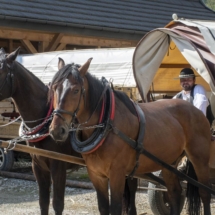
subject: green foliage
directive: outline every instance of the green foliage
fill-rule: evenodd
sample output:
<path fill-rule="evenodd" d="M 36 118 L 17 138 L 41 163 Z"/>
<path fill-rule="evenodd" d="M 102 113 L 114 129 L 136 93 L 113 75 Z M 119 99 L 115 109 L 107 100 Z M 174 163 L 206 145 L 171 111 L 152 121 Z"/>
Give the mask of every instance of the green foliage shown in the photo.
<path fill-rule="evenodd" d="M 215 0 L 206 0 L 204 1 L 206 5 L 207 6 L 211 9 L 215 11 Z"/>

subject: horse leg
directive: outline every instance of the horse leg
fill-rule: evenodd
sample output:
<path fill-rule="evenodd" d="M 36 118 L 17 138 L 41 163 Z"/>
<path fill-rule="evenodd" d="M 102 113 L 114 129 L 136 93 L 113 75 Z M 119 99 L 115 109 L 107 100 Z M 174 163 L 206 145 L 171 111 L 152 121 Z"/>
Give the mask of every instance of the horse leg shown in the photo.
<path fill-rule="evenodd" d="M 109 215 L 109 203 L 108 186 L 108 178 L 105 177 L 100 175 L 99 176 L 95 173 L 88 170 L 88 174 L 90 178 L 91 182 L 92 182 L 96 190 L 97 196 L 98 205 L 99 211 L 101 215 Z"/>
<path fill-rule="evenodd" d="M 164 180 L 166 184 L 168 195 L 170 207 L 170 215 L 179 215 L 180 213 L 180 202 L 182 189 L 178 178 L 175 174 L 166 169 L 163 169 L 162 171 L 162 175 Z"/>
<path fill-rule="evenodd" d="M 50 199 L 50 191 L 51 183 L 50 172 L 42 170 L 42 169 L 32 158 L 32 168 L 38 184 L 39 188 L 39 202 L 41 213 L 41 215 L 48 215 Z"/>
<path fill-rule="evenodd" d="M 55 215 L 62 215 L 62 214 L 64 207 L 64 199 L 66 180 L 66 164 L 65 162 L 53 160 L 51 164 L 51 174 L 53 186 L 53 206 L 55 213 Z"/>
<path fill-rule="evenodd" d="M 111 199 L 111 203 L 110 214 L 113 215 L 118 215 L 122 213 L 122 205 L 123 195 L 125 184 L 125 174 L 124 174 L 117 170 L 113 171 L 113 168 L 112 171 L 110 173 L 109 182 L 110 180 L 110 185 Z"/>
<path fill-rule="evenodd" d="M 126 181 L 124 190 L 123 201 L 123 209 L 124 214 L 132 215 L 136 215 L 137 214 L 136 210 L 135 201 L 136 194 L 138 182 L 138 179 L 134 178 L 133 179 L 129 178 L 127 178 Z"/>

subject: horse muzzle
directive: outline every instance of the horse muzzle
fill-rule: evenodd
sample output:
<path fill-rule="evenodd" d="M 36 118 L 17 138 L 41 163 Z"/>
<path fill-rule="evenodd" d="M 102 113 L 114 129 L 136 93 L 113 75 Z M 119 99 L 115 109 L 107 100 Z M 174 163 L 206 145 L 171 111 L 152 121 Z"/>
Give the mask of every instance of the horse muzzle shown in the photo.
<path fill-rule="evenodd" d="M 51 124 L 49 128 L 49 133 L 52 138 L 53 139 L 57 142 L 62 142 L 66 141 L 67 138 L 69 134 L 69 130 L 68 126 L 63 125 L 59 125 Z"/>

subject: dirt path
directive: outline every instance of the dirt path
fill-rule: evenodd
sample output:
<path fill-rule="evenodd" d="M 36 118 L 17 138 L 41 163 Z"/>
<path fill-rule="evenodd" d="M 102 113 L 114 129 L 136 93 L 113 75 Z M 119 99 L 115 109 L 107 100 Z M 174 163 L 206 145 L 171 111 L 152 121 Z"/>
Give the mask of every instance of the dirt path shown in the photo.
<path fill-rule="evenodd" d="M 38 199 L 39 199 L 38 192 L 38 186 L 36 182 L 22 180 L 12 179 L 0 177 L 0 214 L 7 215 L 36 215 L 40 214 Z M 97 203 L 96 194 L 94 190 L 90 190 L 73 188 L 66 187 L 65 200 L 65 208 L 63 214 L 66 215 L 98 215 Z M 138 215 L 142 215 L 144 214 L 149 215 L 153 215 L 148 204 L 148 196 L 146 190 L 142 190 L 137 192 L 136 197 L 136 203 Z M 84 172 L 72 174 L 74 179 L 88 180 Z M 215 214 L 215 203 L 212 203 L 212 214 Z M 50 215 L 54 215 L 51 203 L 50 208 Z M 181 214 L 183 215 L 187 214 L 185 208 Z"/>

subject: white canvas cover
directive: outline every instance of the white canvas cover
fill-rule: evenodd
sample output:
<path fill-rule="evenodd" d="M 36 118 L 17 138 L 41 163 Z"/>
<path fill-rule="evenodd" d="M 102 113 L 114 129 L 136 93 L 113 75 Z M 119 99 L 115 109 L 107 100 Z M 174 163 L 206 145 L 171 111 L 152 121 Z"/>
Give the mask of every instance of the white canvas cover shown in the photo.
<path fill-rule="evenodd" d="M 187 27 L 185 20 L 178 25 L 172 22 L 165 28 L 159 28 L 152 31 L 145 35 L 136 47 L 133 58 L 133 69 L 138 88 L 143 99 L 147 101 L 147 95 L 151 85 L 154 81 L 157 92 L 162 91 L 169 91 L 176 92 L 180 91 L 179 83 L 177 83 L 172 79 L 178 76 L 180 71 L 184 67 L 192 67 L 196 73 L 200 75 L 203 79 L 201 81 L 205 88 L 210 90 L 215 94 L 214 74 L 213 67 L 210 65 L 215 63 L 214 46 L 215 43 L 212 32 L 214 33 L 215 26 L 215 22 L 201 23 L 196 32 L 195 38 L 193 36 L 195 32 L 193 28 L 189 29 L 192 33 L 187 32 L 188 25 Z M 166 78 L 163 85 L 161 82 Z M 203 28 L 203 24 L 208 25 Z"/>
<path fill-rule="evenodd" d="M 115 86 L 126 87 L 136 87 L 136 83 L 133 76 L 132 63 L 132 59 L 134 48 L 108 48 L 104 49 L 103 48 L 99 49 L 89 49 L 66 51 L 59 51 L 43 53 L 26 55 L 21 55 L 17 57 L 17 61 L 20 63 L 39 78 L 47 85 L 52 79 L 54 75 L 58 70 L 58 57 L 64 59 L 65 63 L 68 64 L 73 62 L 81 65 L 85 63 L 89 58 L 93 57 L 93 59 L 90 66 L 89 71 L 98 78 L 100 78 L 103 76 L 108 80 L 113 79 L 113 83 Z"/>

